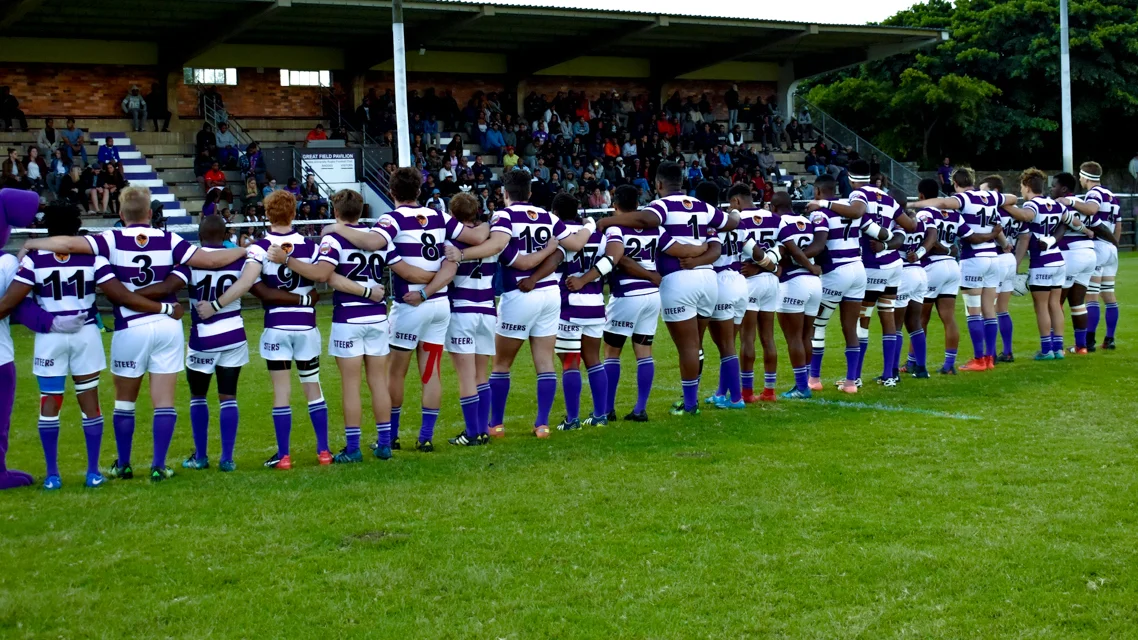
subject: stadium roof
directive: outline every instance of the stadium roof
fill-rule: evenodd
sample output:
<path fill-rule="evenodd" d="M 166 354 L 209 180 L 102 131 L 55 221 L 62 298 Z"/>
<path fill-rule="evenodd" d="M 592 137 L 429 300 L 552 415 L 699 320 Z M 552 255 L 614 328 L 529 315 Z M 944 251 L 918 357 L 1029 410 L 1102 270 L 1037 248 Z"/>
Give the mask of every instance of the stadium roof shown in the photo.
<path fill-rule="evenodd" d="M 525 75 L 583 55 L 647 58 L 673 78 L 723 61 L 794 63 L 798 78 L 931 44 L 948 37 L 936 30 L 865 25 L 837 25 L 742 18 L 655 14 L 632 11 L 529 6 L 448 0 L 403 2 L 407 49 L 427 48 L 440 51 L 473 51 L 506 54 L 510 74 Z M 219 43 L 343 47 L 353 67 L 368 68 L 391 57 L 391 0 L 10 0 L 0 6 L 0 33 L 10 36 L 56 38 L 63 34 L 95 40 L 128 40 L 158 43 L 163 63 L 176 67 Z"/>

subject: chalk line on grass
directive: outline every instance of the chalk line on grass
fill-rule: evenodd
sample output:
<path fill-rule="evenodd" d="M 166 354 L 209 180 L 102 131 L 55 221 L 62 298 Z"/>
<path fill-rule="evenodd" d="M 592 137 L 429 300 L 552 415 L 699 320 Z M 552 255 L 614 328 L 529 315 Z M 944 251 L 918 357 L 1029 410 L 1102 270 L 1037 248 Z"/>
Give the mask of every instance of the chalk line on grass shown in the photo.
<path fill-rule="evenodd" d="M 945 418 L 967 420 L 981 420 L 981 417 L 967 414 L 940 411 L 936 410 L 911 407 L 894 406 L 880 403 L 866 403 L 815 398 L 805 402 L 809 404 L 820 404 L 855 409 L 910 413 Z"/>

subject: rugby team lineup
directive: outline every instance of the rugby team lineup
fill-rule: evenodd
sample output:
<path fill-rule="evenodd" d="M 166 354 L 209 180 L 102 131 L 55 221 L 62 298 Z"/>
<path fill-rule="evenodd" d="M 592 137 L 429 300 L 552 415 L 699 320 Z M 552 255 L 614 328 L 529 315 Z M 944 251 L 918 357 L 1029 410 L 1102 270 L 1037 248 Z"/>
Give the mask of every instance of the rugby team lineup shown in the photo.
<path fill-rule="evenodd" d="M 636 402 L 621 419 L 644 423 L 655 377 L 654 340 L 675 342 L 683 396 L 669 409 L 673 416 L 696 418 L 704 409 L 743 410 L 751 403 L 807 401 L 820 394 L 856 394 L 873 385 L 888 393 L 905 377 L 987 375 L 1013 362 L 1010 297 L 1031 295 L 1041 342 L 1036 362 L 1113 349 L 1119 313 L 1114 292 L 1121 224 L 1119 200 L 1101 184 L 1102 166 L 1086 161 L 1076 175 L 1026 170 L 1014 186 L 958 168 L 952 178 L 955 194 L 942 198 L 937 181 L 925 179 L 913 195 L 878 188 L 864 159 L 849 165 L 850 196 L 840 199 L 833 177 L 817 177 L 814 198 L 799 214 L 786 193 L 776 193 L 766 209 L 752 199 L 751 185 L 735 184 L 724 193 L 710 181 L 685 194 L 680 165 L 664 161 L 654 177 L 660 198 L 640 208 L 636 186 L 616 188 L 612 216 L 583 218 L 576 198 L 559 193 L 548 210 L 530 204 L 530 175 L 520 171 L 502 175 L 506 206 L 484 222 L 477 198 L 464 192 L 451 198 L 447 213 L 418 205 L 423 174 L 412 167 L 393 171 L 389 189 L 396 206 L 372 227 L 359 223 L 365 207 L 359 192 L 341 189 L 329 199 L 336 222 L 314 240 L 293 228 L 297 202 L 289 191 L 274 191 L 263 200 L 269 232 L 249 248 L 223 248 L 229 232 L 220 216 L 202 217 L 199 246 L 152 225 L 149 189 L 129 186 L 120 193 L 122 226 L 83 237 L 78 212 L 46 218 L 48 237 L 28 239 L 19 255 L 0 257 L 0 314 L 35 331 L 34 354 L 16 353 L 8 326 L 0 332 L 0 374 L 6 422 L 15 408 L 16 367 L 31 368 L 39 387 L 38 430 L 45 458 L 44 490 L 59 490 L 66 474 L 58 467 L 60 419 L 69 377 L 78 401 L 87 454 L 86 487 L 134 477 L 135 404 L 144 378 L 149 378 L 154 446 L 147 475 L 155 483 L 175 476 L 168 455 L 180 411 L 174 400 L 183 376 L 190 390 L 189 415 L 195 450 L 180 463 L 185 470 L 209 469 L 210 407 L 206 399 L 215 377 L 221 450 L 216 469 L 233 472 L 240 411 L 236 388 L 250 349 L 241 300 L 248 292 L 262 301 L 265 322 L 255 343 L 271 378 L 276 450 L 263 466 L 279 470 L 292 469 L 292 369 L 295 365 L 321 465 L 361 463 L 366 449 L 383 461 L 401 449 L 434 452 L 443 389 L 440 369 L 448 358 L 456 376 L 464 429 L 445 441 L 454 446 L 485 446 L 512 430 L 547 439 L 553 432 L 603 426 L 620 418 L 616 401 L 626 346 L 635 357 Z M 104 469 L 100 460 L 106 419 L 97 387 L 108 362 L 97 321 L 99 291 L 114 305 L 109 365 L 114 381 L 114 461 Z M 319 366 L 324 353 L 333 358 L 340 373 L 344 442 L 334 454 Z M 40 205 L 34 193 L 8 188 L 0 193 L 6 229 L 27 225 Z M 418 434 L 400 440 L 406 385 L 422 385 Z M 844 341 L 845 370 L 825 381 L 822 366 L 831 323 Z M 926 330 L 933 315 L 944 325 L 944 358 L 930 367 Z M 957 297 L 962 297 L 973 356 L 958 368 Z M 326 342 L 317 325 L 318 282 L 331 289 L 331 329 Z M 507 405 L 536 392 L 533 424 L 506 420 Z M 0 489 L 33 485 L 34 476 L 5 467 L 7 449 L 0 453 Z M 702 394 L 708 332 L 720 359 L 714 390 Z M 511 371 L 533 366 L 537 390 L 512 387 Z M 375 439 L 364 442 L 363 384 L 369 388 Z M 795 379 L 779 393 L 776 367 L 785 354 Z M 867 350 L 881 348 L 882 371 L 863 371 Z M 178 293 L 188 287 L 190 324 L 187 344 Z M 565 416 L 553 423 L 559 376 Z M 586 376 L 592 405 L 580 410 Z M 516 361 L 528 342 L 533 364 Z M 1065 344 L 1067 313 L 1075 336 Z"/>

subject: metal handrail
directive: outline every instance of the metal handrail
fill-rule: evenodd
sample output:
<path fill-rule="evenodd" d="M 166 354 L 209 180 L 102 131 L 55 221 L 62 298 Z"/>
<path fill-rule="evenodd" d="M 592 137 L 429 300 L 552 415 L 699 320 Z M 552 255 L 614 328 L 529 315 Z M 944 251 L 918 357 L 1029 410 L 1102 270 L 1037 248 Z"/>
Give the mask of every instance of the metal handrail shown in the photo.
<path fill-rule="evenodd" d="M 813 119 L 812 126 L 824 137 L 844 147 L 852 147 L 862 158 L 866 158 L 871 154 L 877 155 L 883 175 L 887 176 L 891 185 L 897 186 L 909 194 L 916 194 L 921 177 L 914 171 L 896 160 L 818 107 L 803 98 L 795 98 L 809 109 Z"/>
<path fill-rule="evenodd" d="M 236 119 L 226 112 L 224 115 L 207 100 L 201 101 L 203 108 L 203 118 L 214 127 L 215 132 L 218 128 L 220 123 L 224 122 L 228 124 L 230 132 L 232 132 L 243 148 L 254 142 L 253 138 L 244 130 Z M 199 90 L 199 100 L 204 93 Z"/>
<path fill-rule="evenodd" d="M 357 139 L 364 150 L 361 159 L 364 183 L 372 187 L 383 199 L 388 200 L 389 205 L 394 206 L 387 193 L 387 188 L 390 178 L 390 173 L 379 163 L 370 159 L 366 151 L 369 147 L 376 148 L 380 146 L 379 142 L 362 127 L 357 129 L 351 119 L 343 116 L 341 104 L 330 87 L 325 89 L 321 96 L 323 101 L 331 103 L 335 111 L 340 124 L 345 128 L 351 138 Z"/>
<path fill-rule="evenodd" d="M 309 164 L 304 159 L 299 148 L 292 147 L 294 170 L 294 175 L 304 177 L 297 179 L 302 181 L 306 180 L 306 175 L 310 170 L 315 177 L 316 182 L 323 193 L 323 197 L 326 199 L 330 198 L 334 191 Z"/>

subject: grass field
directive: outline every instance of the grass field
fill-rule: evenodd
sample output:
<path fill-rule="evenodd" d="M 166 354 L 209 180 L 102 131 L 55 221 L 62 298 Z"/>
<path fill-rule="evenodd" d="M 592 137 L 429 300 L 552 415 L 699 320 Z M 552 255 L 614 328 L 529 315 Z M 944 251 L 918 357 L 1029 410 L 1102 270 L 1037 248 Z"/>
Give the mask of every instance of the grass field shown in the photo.
<path fill-rule="evenodd" d="M 674 352 L 661 325 L 651 423 L 531 438 L 534 378 L 528 365 L 515 372 L 505 438 L 491 446 L 423 454 L 403 450 L 390 462 L 318 468 L 300 390 L 295 388 L 294 467 L 289 473 L 260 468 L 274 448 L 267 374 L 257 357 L 242 376 L 236 474 L 185 471 L 158 486 L 141 479 L 83 490 L 84 453 L 77 409 L 70 397 L 64 412 L 61 459 L 65 488 L 53 495 L 36 488 L 0 493 L 0 637 L 389 637 L 393 638 L 1134 637 L 1138 634 L 1138 461 L 1135 456 L 1138 370 L 1138 259 L 1124 259 L 1118 292 L 1123 306 L 1118 350 L 1057 362 L 1030 362 L 1038 342 L 1029 300 L 1014 298 L 1017 362 L 993 372 L 904 381 L 895 391 L 869 386 L 855 397 L 839 397 L 828 381 L 844 372 L 842 348 L 828 349 L 821 400 L 750 407 L 742 412 L 706 411 L 700 420 L 670 418 L 665 409 L 680 393 Z M 32 339 L 17 328 L 17 356 L 21 372 L 10 463 L 42 478 L 35 383 L 28 370 Z M 326 357 L 322 373 L 330 409 L 334 449 L 342 446 L 338 372 Z M 191 451 L 187 388 L 182 384 L 175 459 Z M 142 466 L 150 451 L 149 404 L 140 400 L 135 466 Z M 443 408 L 438 435 L 451 436 L 462 425 L 456 391 L 449 392 Z M 617 409 L 626 413 L 635 396 L 632 353 L 627 353 Z M 404 443 L 418 426 L 417 393 L 411 391 L 404 412 Z M 930 363 L 941 360 L 942 334 L 935 319 L 930 332 Z M 865 372 L 880 371 L 877 322 Z M 793 380 L 783 351 L 780 355 L 780 391 Z M 113 460 L 113 437 L 108 423 L 103 460 Z M 102 405 L 109 414 L 113 397 L 105 374 Z M 216 465 L 218 445 L 214 404 L 211 455 Z M 717 383 L 714 355 L 703 391 Z M 257 335 L 260 315 L 251 312 L 246 322 Z M 457 389 L 448 366 L 443 366 L 447 389 Z M 965 334 L 960 351 L 964 361 L 972 348 Z"/>

